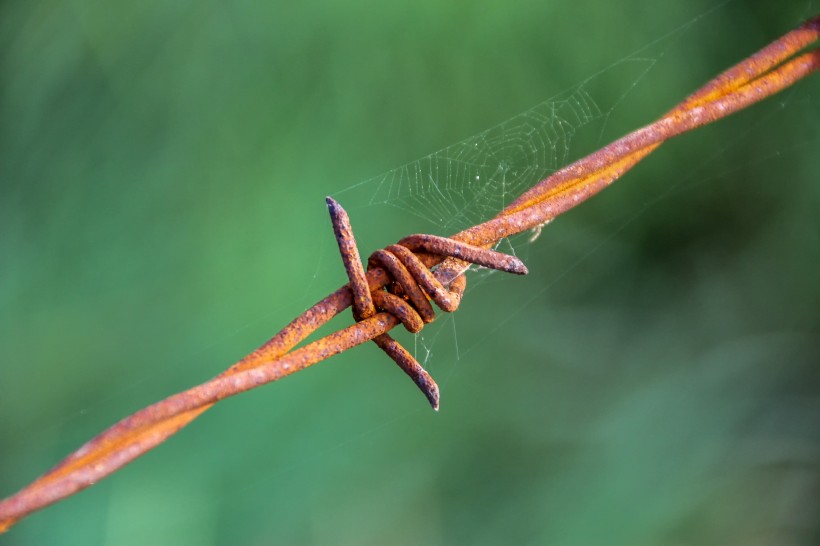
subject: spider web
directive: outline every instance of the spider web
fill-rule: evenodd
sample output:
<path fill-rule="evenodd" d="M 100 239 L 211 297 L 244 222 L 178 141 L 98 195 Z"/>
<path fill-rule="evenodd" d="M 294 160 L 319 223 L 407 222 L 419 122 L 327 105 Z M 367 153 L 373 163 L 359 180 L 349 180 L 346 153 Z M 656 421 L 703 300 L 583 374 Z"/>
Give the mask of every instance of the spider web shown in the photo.
<path fill-rule="evenodd" d="M 603 111 L 587 91 L 585 84 L 543 103 L 496 126 L 432 154 L 388 172 L 364 183 L 362 189 L 371 193 L 368 204 L 383 205 L 404 209 L 445 231 L 458 231 L 486 217 L 489 211 L 498 211 L 514 196 L 567 162 L 574 136 L 580 129 L 607 117 L 609 110 Z"/>
<path fill-rule="evenodd" d="M 519 194 L 567 163 L 572 157 L 573 143 L 582 131 L 600 133 L 615 104 L 604 107 L 589 93 L 592 78 L 495 126 L 443 149 L 336 193 L 340 200 L 366 203 L 370 206 L 394 207 L 410 213 L 444 233 L 455 232 L 485 220 L 494 215 Z M 655 63 L 655 59 L 641 58 L 620 61 L 604 72 L 629 70 L 637 73 L 627 87 L 635 85 L 642 75 Z"/>

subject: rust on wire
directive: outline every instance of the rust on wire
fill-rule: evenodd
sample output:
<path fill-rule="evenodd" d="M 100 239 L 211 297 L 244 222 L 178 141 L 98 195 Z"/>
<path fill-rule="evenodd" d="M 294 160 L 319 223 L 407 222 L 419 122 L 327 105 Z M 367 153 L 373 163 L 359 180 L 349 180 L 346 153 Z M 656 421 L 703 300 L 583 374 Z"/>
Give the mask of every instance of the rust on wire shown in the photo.
<path fill-rule="evenodd" d="M 328 196 L 326 201 L 344 266 L 349 280 L 354 319 L 360 321 L 376 314 L 376 305 L 397 318 L 413 333 L 420 331 L 424 324 L 434 320 L 434 312 L 429 302 L 431 298 L 443 311 L 452 312 L 458 308 L 466 285 L 466 278 L 463 274 L 457 277 L 448 288 L 438 281 L 430 270 L 413 251 L 422 250 L 430 255 L 446 257 L 456 257 L 467 262 L 498 270 L 524 275 L 528 271 L 519 258 L 442 237 L 418 234 L 404 238 L 399 243 L 373 253 L 368 262 L 369 270 L 381 266 L 391 273 L 395 283 L 371 292 L 357 247 L 348 215 L 341 205 Z M 373 341 L 399 365 L 414 381 L 426 397 L 435 411 L 439 409 L 439 388 L 433 379 L 408 351 L 387 333 L 375 337 Z M 395 294 L 400 290 L 404 297 Z"/>
<path fill-rule="evenodd" d="M 445 311 L 457 309 L 466 283 L 464 273 L 472 263 L 520 274 L 527 271 L 516 258 L 485 250 L 505 237 L 538 227 L 603 190 L 669 138 L 723 118 L 784 89 L 820 68 L 820 48 L 797 54 L 820 38 L 820 16 L 816 16 L 706 84 L 660 119 L 559 170 L 530 189 L 492 219 L 447 238 L 425 235 L 414 235 L 371 255 L 365 273 L 348 223 L 333 221 L 349 282 L 304 312 L 266 343 L 210 381 L 164 399 L 114 424 L 19 492 L 0 501 L 0 534 L 28 515 L 96 483 L 166 440 L 218 401 L 281 378 L 373 339 L 417 384 L 436 408 L 439 395 L 433 379 L 403 347 L 386 334 L 400 323 L 414 333 L 434 318 L 428 297 Z M 356 323 L 295 350 L 310 334 L 352 304 Z M 346 219 L 344 210 L 328 201 L 331 213 Z"/>

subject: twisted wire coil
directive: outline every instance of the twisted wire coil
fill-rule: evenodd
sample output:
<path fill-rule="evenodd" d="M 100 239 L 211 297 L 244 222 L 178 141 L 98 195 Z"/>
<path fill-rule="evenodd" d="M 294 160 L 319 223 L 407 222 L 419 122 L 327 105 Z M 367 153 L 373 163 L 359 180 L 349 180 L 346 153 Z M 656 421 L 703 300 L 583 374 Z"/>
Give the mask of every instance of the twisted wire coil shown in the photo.
<path fill-rule="evenodd" d="M 446 287 L 416 254 L 454 258 L 467 263 L 516 274 L 527 274 L 527 267 L 516 257 L 443 237 L 424 234 L 411 235 L 402 239 L 397 243 L 375 251 L 369 256 L 367 269 L 382 268 L 393 280 L 384 288 L 370 290 L 347 213 L 336 201 L 329 197 L 326 200 L 353 298 L 353 313 L 355 321 L 361 321 L 373 316 L 379 310 L 395 316 L 410 333 L 416 333 L 436 318 L 430 300 L 445 312 L 453 312 L 459 307 L 466 285 L 466 278 L 462 272 Z M 394 360 L 404 372 L 412 378 L 436 411 L 439 407 L 439 389 L 433 378 L 406 349 L 387 333 L 373 338 L 374 342 Z"/>

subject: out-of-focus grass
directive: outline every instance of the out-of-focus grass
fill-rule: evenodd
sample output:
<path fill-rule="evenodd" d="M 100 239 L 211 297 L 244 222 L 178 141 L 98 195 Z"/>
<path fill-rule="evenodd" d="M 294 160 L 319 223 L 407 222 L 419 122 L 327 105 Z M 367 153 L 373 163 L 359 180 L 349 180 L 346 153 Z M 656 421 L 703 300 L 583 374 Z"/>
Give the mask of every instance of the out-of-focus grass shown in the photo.
<path fill-rule="evenodd" d="M 809 544 L 818 537 L 818 353 L 820 172 L 817 167 L 820 83 L 816 77 L 747 112 L 666 145 L 613 188 L 551 225 L 533 245 L 515 246 L 533 273 L 525 280 L 491 276 L 474 283 L 462 309 L 413 341 L 443 388 L 442 413 L 433 415 L 413 387 L 375 347 L 362 347 L 274 385 L 221 404 L 161 448 L 87 491 L 31 517 L 3 538 L 10 544 L 127 544 L 290 543 Z M 343 280 L 321 198 L 497 123 L 623 59 L 638 48 L 657 63 L 641 80 L 624 69 L 590 83 L 590 94 L 603 105 L 619 101 L 594 136 L 574 142 L 573 158 L 655 117 L 712 76 L 818 11 L 815 2 L 786 7 L 767 2 L 693 3 L 671 6 L 628 0 L 616 4 L 572 3 L 309 2 L 300 4 L 9 2 L 0 7 L 0 166 L 0 495 L 14 492 L 116 419 L 214 374 L 251 349 Z M 424 228 L 410 210 L 368 204 L 366 194 L 347 206 L 364 253 Z M 679 40 L 652 42 L 691 22 Z"/>

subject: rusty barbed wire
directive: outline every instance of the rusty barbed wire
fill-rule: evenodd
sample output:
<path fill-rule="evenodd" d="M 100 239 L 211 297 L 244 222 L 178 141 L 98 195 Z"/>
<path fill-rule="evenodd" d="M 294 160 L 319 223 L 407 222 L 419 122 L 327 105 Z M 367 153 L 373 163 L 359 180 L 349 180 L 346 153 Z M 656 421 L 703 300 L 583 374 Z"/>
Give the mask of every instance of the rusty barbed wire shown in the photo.
<path fill-rule="evenodd" d="M 385 254 L 374 254 L 365 274 L 350 231 L 350 239 L 338 240 L 350 282 L 305 311 L 266 343 L 210 381 L 164 399 L 129 416 L 98 435 L 18 493 L 0 501 L 0 533 L 6 531 L 21 518 L 92 485 L 163 442 L 218 401 L 291 374 L 372 339 L 416 381 L 435 408 L 438 399 L 431 379 L 415 360 L 407 360 L 400 345 L 385 334 L 401 322 L 409 329 L 423 327 L 425 317 L 416 305 L 409 307 L 405 289 L 382 290 L 396 281 Z M 463 292 L 464 274 L 471 263 L 479 263 L 474 252 L 489 247 L 504 238 L 543 225 L 611 184 L 667 139 L 719 119 L 781 91 L 820 68 L 820 49 L 796 55 L 820 38 L 820 16 L 816 16 L 709 82 L 656 122 L 635 131 L 560 170 L 527 191 L 494 218 L 450 237 L 412 236 L 384 249 L 404 265 L 403 259 L 417 260 L 410 286 L 420 286 L 427 306 L 427 297 L 439 292 L 446 307 L 457 306 Z M 293 348 L 337 314 L 354 304 L 355 324 L 297 349 Z M 433 245 L 466 243 L 474 254 L 466 254 L 464 245 L 450 255 Z M 441 284 L 424 285 L 419 277 Z M 344 258 L 347 251 L 360 265 Z"/>
<path fill-rule="evenodd" d="M 386 287 L 371 291 L 359 254 L 348 215 L 341 205 L 328 196 L 326 200 L 352 294 L 354 320 L 360 321 L 375 315 L 377 307 L 399 319 L 408 331 L 418 333 L 424 324 L 432 322 L 435 317 L 430 298 L 445 312 L 454 312 L 459 307 L 466 285 L 466 278 L 463 273 L 455 278 L 448 288 L 441 283 L 414 252 L 421 251 L 433 256 L 456 258 L 470 264 L 522 275 L 528 272 L 523 263 L 516 257 L 434 235 L 411 235 L 384 249 L 375 251 L 368 260 L 368 270 L 380 267 L 390 273 L 393 282 Z M 397 363 L 402 370 L 413 379 L 435 410 L 439 410 L 439 390 L 435 381 L 410 353 L 388 334 L 384 333 L 373 338 L 374 342 Z"/>

